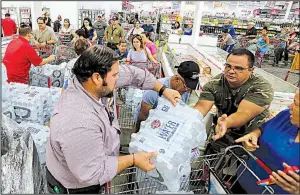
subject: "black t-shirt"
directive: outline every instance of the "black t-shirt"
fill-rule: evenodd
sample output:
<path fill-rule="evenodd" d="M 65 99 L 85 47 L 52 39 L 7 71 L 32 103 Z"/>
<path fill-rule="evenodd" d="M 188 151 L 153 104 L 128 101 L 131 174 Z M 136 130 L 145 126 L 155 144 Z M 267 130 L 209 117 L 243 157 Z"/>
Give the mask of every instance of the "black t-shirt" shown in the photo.
<path fill-rule="evenodd" d="M 247 36 L 252 35 L 257 35 L 257 31 L 255 27 L 250 28 L 252 29 L 247 29 L 246 34 Z"/>
<path fill-rule="evenodd" d="M 51 18 L 47 18 L 48 20 L 46 24 L 47 26 L 51 27 Z"/>

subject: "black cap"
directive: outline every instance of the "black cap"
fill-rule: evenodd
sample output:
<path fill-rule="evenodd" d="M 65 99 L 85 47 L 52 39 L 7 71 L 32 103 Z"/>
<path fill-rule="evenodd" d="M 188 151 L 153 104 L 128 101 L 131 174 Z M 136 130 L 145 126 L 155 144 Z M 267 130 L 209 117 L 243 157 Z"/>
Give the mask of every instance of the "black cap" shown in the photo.
<path fill-rule="evenodd" d="M 195 90 L 199 81 L 199 77 L 200 71 L 199 65 L 196 62 L 192 61 L 185 61 L 181 63 L 178 68 L 178 74 L 183 77 L 186 84 L 189 89 Z"/>
<path fill-rule="evenodd" d="M 116 21 L 117 19 L 118 21 L 118 17 L 117 16 L 113 16 L 113 18 L 112 19 Z"/>

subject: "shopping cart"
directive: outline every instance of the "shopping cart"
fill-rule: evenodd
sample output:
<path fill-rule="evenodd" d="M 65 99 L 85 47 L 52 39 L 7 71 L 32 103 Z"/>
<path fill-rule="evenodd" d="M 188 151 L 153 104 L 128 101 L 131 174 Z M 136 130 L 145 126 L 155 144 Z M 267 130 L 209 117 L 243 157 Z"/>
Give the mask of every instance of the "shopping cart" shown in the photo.
<path fill-rule="evenodd" d="M 295 56 L 293 60 L 293 62 L 290 68 L 286 74 L 286 76 L 284 80 L 289 82 L 297 86 L 298 87 L 300 87 L 300 64 L 299 66 L 300 62 L 300 55 L 299 51 L 300 51 L 299 49 L 297 52 L 296 50 Z"/>
<path fill-rule="evenodd" d="M 50 55 L 54 55 L 56 50 L 57 45 L 55 44 L 50 44 L 52 45 L 47 45 L 44 47 L 39 47 L 39 48 L 34 45 L 31 46 L 37 51 L 39 56 L 42 58 L 46 58 L 50 56 Z"/>
<path fill-rule="evenodd" d="M 69 43 L 68 45 L 61 45 L 57 46 L 57 47 L 54 54 L 55 56 L 55 60 L 51 62 L 51 64 L 58 65 L 64 62 L 68 62 L 72 59 L 76 58 L 77 56 L 77 55 L 73 46 Z"/>
<path fill-rule="evenodd" d="M 270 41 L 269 46 L 269 50 L 267 54 L 265 56 L 266 58 L 269 62 L 269 64 L 273 64 L 274 65 L 276 55 L 275 57 L 275 54 L 279 48 L 279 46 L 282 42 L 286 42 L 284 40 L 280 39 L 271 38 Z"/>
<path fill-rule="evenodd" d="M 249 45 L 249 41 L 253 40 L 251 39 L 250 39 L 244 36 L 238 36 L 236 40 L 237 44 L 236 42 L 235 49 L 242 48 L 247 48 Z"/>
<path fill-rule="evenodd" d="M 182 180 L 180 187 L 180 192 L 192 192 L 195 194 L 224 194 L 233 193 L 241 176 L 247 172 L 252 176 L 255 182 L 266 178 L 259 178 L 248 166 L 246 162 L 250 157 L 263 167 L 263 163 L 240 145 L 236 145 L 227 147 L 224 152 L 208 155 L 201 156 L 191 162 L 192 169 L 190 175 L 186 176 L 186 178 Z M 110 182 L 107 183 L 105 193 L 120 194 L 130 194 L 134 193 L 141 194 L 146 194 L 161 193 L 167 190 L 167 187 L 162 184 L 157 180 L 148 176 L 146 172 L 142 171 L 136 167 L 131 167 L 126 169 L 118 175 Z M 274 190 L 269 186 L 262 186 L 262 194 L 267 193 L 273 194 Z M 263 168 L 268 172 L 271 171 L 266 167 Z"/>
<path fill-rule="evenodd" d="M 136 132 L 136 121 L 135 117 L 137 108 L 138 105 L 133 103 L 128 100 L 126 101 L 127 94 L 128 92 L 128 88 L 124 87 L 126 88 L 121 88 L 117 89 L 117 99 L 116 97 L 117 105 L 116 104 L 117 112 L 117 116 L 119 124 L 121 129 L 120 142 L 120 153 L 123 154 L 129 154 L 128 149 L 131 137 L 131 134 Z"/>
<path fill-rule="evenodd" d="M 73 37 L 71 34 L 67 33 L 59 33 L 58 35 L 59 45 L 70 45 L 71 42 Z"/>
<path fill-rule="evenodd" d="M 161 78 L 162 74 L 162 67 L 160 62 L 155 62 L 157 63 L 151 62 L 132 62 L 134 61 L 127 63 L 123 63 L 123 65 L 128 65 L 128 64 L 142 69 L 146 69 L 150 72 L 157 78 Z"/>

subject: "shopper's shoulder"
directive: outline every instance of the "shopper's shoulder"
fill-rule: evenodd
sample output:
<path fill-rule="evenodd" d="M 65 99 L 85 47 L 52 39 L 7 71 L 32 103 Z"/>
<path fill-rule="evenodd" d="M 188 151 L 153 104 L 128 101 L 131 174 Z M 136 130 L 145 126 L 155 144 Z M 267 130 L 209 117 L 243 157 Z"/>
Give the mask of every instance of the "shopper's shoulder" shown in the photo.
<path fill-rule="evenodd" d="M 46 25 L 47 31 L 51 32 L 49 33 L 54 33 L 54 31 L 51 27 L 47 26 Z"/>
<path fill-rule="evenodd" d="M 249 79 L 249 81 L 251 85 L 256 87 L 257 88 L 272 88 L 272 86 L 270 82 L 265 79 L 265 78 L 258 74 L 254 73 Z"/>

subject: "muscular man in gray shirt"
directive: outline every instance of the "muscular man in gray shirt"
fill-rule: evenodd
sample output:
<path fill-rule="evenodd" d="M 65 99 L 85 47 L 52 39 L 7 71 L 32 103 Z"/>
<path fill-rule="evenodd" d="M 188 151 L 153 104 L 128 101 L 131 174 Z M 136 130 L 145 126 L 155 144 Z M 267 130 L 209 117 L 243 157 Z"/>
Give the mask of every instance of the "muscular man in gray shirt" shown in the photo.
<path fill-rule="evenodd" d="M 154 169 L 154 165 L 150 158 L 155 157 L 156 153 L 152 153 L 140 152 L 133 155 L 118 156 L 120 143 L 120 137 L 121 131 L 116 116 L 114 89 L 117 87 L 132 86 L 147 90 L 151 89 L 158 91 L 168 99 L 175 105 L 177 99 L 181 98 L 180 94 L 176 91 L 163 87 L 147 70 L 143 70 L 132 66 L 125 66 L 119 65 L 118 56 L 114 51 L 105 46 L 93 46 L 82 53 L 74 65 L 72 71 L 74 75 L 69 82 L 69 86 L 63 93 L 59 101 L 55 107 L 51 120 L 50 127 L 51 131 L 46 150 L 47 182 L 49 191 L 53 193 L 84 193 L 88 194 L 101 192 L 103 185 L 114 178 L 118 173 L 131 166 L 136 166 L 146 171 Z"/>

